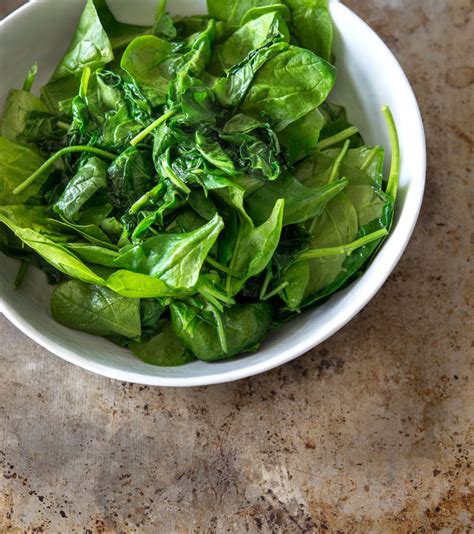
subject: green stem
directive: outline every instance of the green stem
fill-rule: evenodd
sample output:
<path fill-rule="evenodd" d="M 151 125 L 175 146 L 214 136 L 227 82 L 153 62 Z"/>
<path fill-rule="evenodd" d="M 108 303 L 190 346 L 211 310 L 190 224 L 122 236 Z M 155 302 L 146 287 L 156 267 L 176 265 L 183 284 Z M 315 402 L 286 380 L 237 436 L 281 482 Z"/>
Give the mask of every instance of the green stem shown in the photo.
<path fill-rule="evenodd" d="M 388 231 L 386 229 L 382 229 L 365 236 L 357 240 L 352 243 L 336 247 L 308 250 L 301 253 L 296 259 L 294 263 L 317 258 L 340 255 L 351 255 L 356 250 L 372 242 L 380 239 L 388 235 Z"/>
<path fill-rule="evenodd" d="M 28 260 L 22 260 L 15 279 L 14 284 L 14 288 L 17 289 L 20 287 L 23 281 L 30 264 Z"/>
<path fill-rule="evenodd" d="M 151 132 L 168 119 L 177 113 L 177 109 L 172 109 L 157 119 L 142 131 L 133 138 L 130 142 L 131 146 L 135 146 L 148 136 Z"/>
<path fill-rule="evenodd" d="M 222 317 L 220 313 L 216 311 L 212 311 L 215 318 L 217 325 L 217 330 L 220 343 L 224 353 L 228 355 L 228 346 L 225 331 L 224 325 L 222 319 Z"/>
<path fill-rule="evenodd" d="M 14 189 L 12 193 L 16 195 L 22 192 L 36 180 L 40 176 L 48 170 L 57 161 L 67 154 L 79 152 L 88 152 L 104 158 L 112 160 L 116 159 L 116 155 L 97 148 L 86 146 L 71 146 L 62 149 L 52 156 L 46 161 L 29 177 L 21 184 Z"/>
<path fill-rule="evenodd" d="M 259 294 L 259 300 L 263 300 L 273 275 L 271 271 L 267 271 L 267 273 Z"/>
<path fill-rule="evenodd" d="M 162 182 L 161 182 L 152 189 L 146 193 L 141 197 L 133 204 L 129 210 L 129 214 L 135 214 L 153 198 L 162 190 L 164 186 Z"/>
<path fill-rule="evenodd" d="M 79 91 L 79 96 L 84 99 L 87 97 L 88 90 L 91 73 L 91 71 L 90 67 L 85 67 L 83 70 Z"/>
<path fill-rule="evenodd" d="M 239 278 L 240 274 L 233 270 L 223 265 L 212 258 L 212 257 L 208 256 L 206 259 L 206 262 L 213 267 L 218 270 L 226 274 L 228 274 L 234 277 Z"/>
<path fill-rule="evenodd" d="M 365 171 L 367 170 L 370 165 L 373 161 L 377 153 L 378 148 L 373 148 L 370 152 L 368 157 L 366 159 L 363 164 L 360 168 L 360 170 Z"/>
<path fill-rule="evenodd" d="M 216 305 L 222 312 L 223 310 L 221 302 L 230 306 L 234 305 L 236 301 L 232 298 L 219 291 L 209 282 L 204 278 L 200 277 L 198 282 L 196 286 L 196 290 L 204 297 Z"/>
<path fill-rule="evenodd" d="M 382 109 L 388 127 L 392 148 L 392 156 L 391 165 L 386 193 L 392 197 L 394 201 L 396 200 L 399 184 L 399 177 L 401 160 L 399 139 L 397 130 L 393 115 L 389 107 L 385 105 Z"/>
<path fill-rule="evenodd" d="M 359 131 L 357 127 L 352 126 L 338 133 L 331 137 L 327 138 L 323 140 L 318 143 L 316 149 L 321 150 L 326 149 L 347 139 L 358 133 Z"/>
<path fill-rule="evenodd" d="M 175 186 L 186 194 L 190 194 L 191 190 L 187 186 L 174 172 L 168 162 L 165 159 L 162 163 L 162 167 L 163 173 Z"/>
<path fill-rule="evenodd" d="M 58 127 L 67 131 L 71 128 L 71 125 L 62 121 L 58 121 L 57 124 Z"/>
<path fill-rule="evenodd" d="M 330 184 L 334 182 L 337 178 L 341 164 L 346 155 L 350 145 L 350 140 L 346 140 L 341 151 L 336 160 L 331 171 L 330 178 L 329 176 L 328 184 Z"/>
<path fill-rule="evenodd" d="M 279 293 L 284 289 L 290 285 L 289 282 L 285 282 L 281 284 L 278 287 L 273 290 L 268 294 L 261 299 L 261 300 L 265 301 L 275 296 Z"/>
<path fill-rule="evenodd" d="M 24 82 L 23 87 L 22 89 L 27 92 L 30 92 L 31 90 L 37 75 L 38 70 L 38 66 L 36 62 L 30 69 L 28 72 Z"/>

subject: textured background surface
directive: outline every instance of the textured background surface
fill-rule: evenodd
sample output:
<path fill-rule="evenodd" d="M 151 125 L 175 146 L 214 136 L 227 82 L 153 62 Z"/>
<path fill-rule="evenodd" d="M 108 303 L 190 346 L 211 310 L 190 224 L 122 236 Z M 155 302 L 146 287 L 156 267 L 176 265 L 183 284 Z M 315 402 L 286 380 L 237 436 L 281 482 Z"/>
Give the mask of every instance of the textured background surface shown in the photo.
<path fill-rule="evenodd" d="M 167 532 L 394 532 L 472 532 L 474 501 L 469 484 L 472 474 L 469 453 L 473 451 L 473 314 L 472 239 L 473 89 L 472 2 L 468 0 L 347 0 L 347 4 L 369 22 L 394 50 L 413 83 L 424 114 L 429 144 L 429 169 L 425 205 L 412 242 L 394 274 L 370 305 L 340 333 L 307 355 L 273 372 L 229 385 L 188 390 L 156 389 L 119 383 L 87 373 L 44 351 L 0 317 L 0 532 L 86 532 L 90 533 Z M 0 16 L 21 2 L 0 0 Z"/>

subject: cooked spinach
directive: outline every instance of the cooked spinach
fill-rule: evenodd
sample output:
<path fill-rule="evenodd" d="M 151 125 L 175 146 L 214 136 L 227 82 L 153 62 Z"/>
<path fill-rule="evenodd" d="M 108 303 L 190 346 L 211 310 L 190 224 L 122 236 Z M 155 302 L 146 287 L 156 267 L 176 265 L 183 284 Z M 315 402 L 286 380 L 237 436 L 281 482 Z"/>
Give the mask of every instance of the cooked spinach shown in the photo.
<path fill-rule="evenodd" d="M 67 51 L 38 98 L 31 91 L 38 70 L 34 64 L 21 87 L 9 92 L 0 125 L 0 251 L 21 261 L 15 285 L 20 286 L 30 264 L 42 268 L 55 286 L 51 303 L 52 316 L 63 325 L 106 338 L 128 349 L 149 365 L 179 366 L 197 359 L 212 362 L 257 349 L 273 325 L 326 298 L 362 274 L 391 228 L 398 185 L 400 157 L 397 133 L 390 109 L 384 108 L 393 148 L 390 174 L 384 182 L 384 150 L 379 146 L 367 146 L 342 107 L 327 101 L 337 76 L 332 54 L 333 29 L 326 0 L 208 0 L 209 16 L 171 18 L 166 12 L 166 0 L 159 0 L 156 16 L 146 28 L 117 22 L 105 0 L 88 0 Z"/>

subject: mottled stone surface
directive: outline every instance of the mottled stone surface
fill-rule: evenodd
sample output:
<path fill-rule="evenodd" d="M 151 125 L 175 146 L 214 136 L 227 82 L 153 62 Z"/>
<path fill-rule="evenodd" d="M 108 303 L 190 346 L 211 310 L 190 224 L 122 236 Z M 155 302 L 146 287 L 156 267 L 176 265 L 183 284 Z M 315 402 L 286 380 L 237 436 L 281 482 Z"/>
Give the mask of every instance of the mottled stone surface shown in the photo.
<path fill-rule="evenodd" d="M 345 533 L 472 532 L 474 503 L 469 483 L 472 473 L 469 454 L 473 452 L 473 313 L 472 240 L 473 44 L 472 2 L 468 0 L 347 0 L 347 4 L 368 21 L 394 50 L 413 83 L 424 114 L 429 145 L 429 170 L 425 203 L 414 238 L 394 274 L 370 305 L 342 331 L 307 355 L 275 371 L 233 384 L 186 390 L 149 388 L 116 382 L 87 373 L 46 352 L 0 318 L 0 532 L 96 533 L 213 532 L 335 532 Z"/>

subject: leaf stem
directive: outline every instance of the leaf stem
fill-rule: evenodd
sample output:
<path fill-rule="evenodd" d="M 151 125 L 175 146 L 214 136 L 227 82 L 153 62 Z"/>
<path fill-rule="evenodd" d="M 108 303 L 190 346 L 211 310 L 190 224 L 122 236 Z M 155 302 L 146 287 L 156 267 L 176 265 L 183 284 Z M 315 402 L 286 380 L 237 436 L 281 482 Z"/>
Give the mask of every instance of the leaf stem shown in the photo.
<path fill-rule="evenodd" d="M 187 186 L 175 173 L 171 167 L 167 158 L 161 160 L 161 169 L 166 178 L 168 178 L 175 186 L 186 194 L 188 195 L 192 192 Z M 168 151 L 169 154 L 169 148 Z"/>
<path fill-rule="evenodd" d="M 57 124 L 58 127 L 60 128 L 68 131 L 71 127 L 71 125 L 62 121 L 58 121 Z"/>
<path fill-rule="evenodd" d="M 148 136 L 151 132 L 168 119 L 177 113 L 177 109 L 173 109 L 168 112 L 164 114 L 135 136 L 130 142 L 131 146 L 135 146 Z"/>
<path fill-rule="evenodd" d="M 261 299 L 261 300 L 265 301 L 268 300 L 273 297 L 279 293 L 284 289 L 290 285 L 290 283 L 288 282 L 284 282 L 277 287 Z"/>
<path fill-rule="evenodd" d="M 361 171 L 366 171 L 373 161 L 377 153 L 378 148 L 376 147 L 374 147 L 370 152 L 368 156 L 361 167 L 360 168 Z"/>
<path fill-rule="evenodd" d="M 308 250 L 303 252 L 295 259 L 294 263 L 317 258 L 340 255 L 344 254 L 349 256 L 356 250 L 372 242 L 380 239 L 388 235 L 388 231 L 384 228 L 360 238 L 352 243 L 336 247 Z"/>
<path fill-rule="evenodd" d="M 91 72 L 91 68 L 86 66 L 83 70 L 81 80 L 79 91 L 79 96 L 84 99 L 87 97 L 88 89 L 90 80 Z"/>
<path fill-rule="evenodd" d="M 337 179 L 340 167 L 342 162 L 346 155 L 350 145 L 350 140 L 346 140 L 341 151 L 332 167 L 331 173 L 329 177 L 328 184 L 332 183 Z"/>
<path fill-rule="evenodd" d="M 322 150 L 328 148 L 345 140 L 351 137 L 359 132 L 358 127 L 352 126 L 328 138 L 324 139 L 318 143 L 316 147 L 318 150 Z"/>
<path fill-rule="evenodd" d="M 382 109 L 388 127 L 392 148 L 392 154 L 391 165 L 386 193 L 392 197 L 394 201 L 396 200 L 399 184 L 399 177 L 401 160 L 399 139 L 397 130 L 393 115 L 389 106 L 384 106 Z"/>
<path fill-rule="evenodd" d="M 264 300 L 264 297 L 268 288 L 270 282 L 273 275 L 271 271 L 267 271 L 267 273 L 264 282 L 262 286 L 259 294 L 259 298 L 260 300 Z"/>
<path fill-rule="evenodd" d="M 129 210 L 129 214 L 135 214 L 144 206 L 148 203 L 150 199 L 154 197 L 163 189 L 164 185 L 161 181 L 153 188 L 147 192 L 134 203 Z"/>
<path fill-rule="evenodd" d="M 17 289 L 20 287 L 23 281 L 30 264 L 31 263 L 27 260 L 22 260 L 15 279 L 14 284 L 14 288 Z"/>
<path fill-rule="evenodd" d="M 212 257 L 208 256 L 206 259 L 206 262 L 213 267 L 218 270 L 224 273 L 232 276 L 236 278 L 240 278 L 240 274 L 233 270 L 223 265 L 212 258 Z"/>
<path fill-rule="evenodd" d="M 38 66 L 36 62 L 30 69 L 28 72 L 23 85 L 22 89 L 27 92 L 30 92 L 31 90 L 37 75 L 38 70 Z"/>
<path fill-rule="evenodd" d="M 225 331 L 224 325 L 223 323 L 221 314 L 217 311 L 213 310 L 213 314 L 215 318 L 217 325 L 217 330 L 220 343 L 222 349 L 225 354 L 228 354 L 228 346 Z"/>
<path fill-rule="evenodd" d="M 223 311 L 222 307 L 221 302 L 230 306 L 236 303 L 233 298 L 229 297 L 214 287 L 211 283 L 206 280 L 206 278 L 200 277 L 196 286 L 196 289 L 201 295 L 212 303 L 221 311 Z"/>
<path fill-rule="evenodd" d="M 48 159 L 29 177 L 21 184 L 15 188 L 12 192 L 15 195 L 19 194 L 32 184 L 35 180 L 49 169 L 57 161 L 69 153 L 82 152 L 86 152 L 94 154 L 100 157 L 112 160 L 116 159 L 116 155 L 94 147 L 86 146 L 71 146 L 62 149 Z"/>

